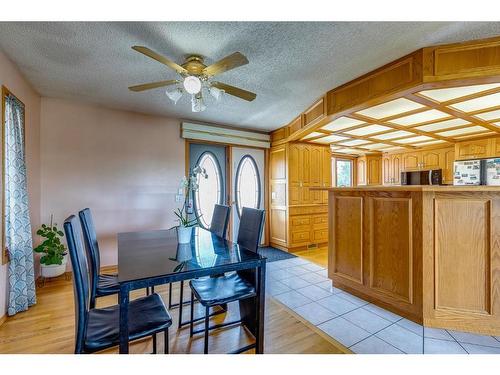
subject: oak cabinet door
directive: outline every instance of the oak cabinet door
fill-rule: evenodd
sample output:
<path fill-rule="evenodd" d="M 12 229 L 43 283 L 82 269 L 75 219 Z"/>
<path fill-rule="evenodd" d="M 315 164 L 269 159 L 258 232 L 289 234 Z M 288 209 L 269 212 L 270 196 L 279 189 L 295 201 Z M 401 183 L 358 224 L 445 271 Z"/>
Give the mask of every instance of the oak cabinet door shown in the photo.
<path fill-rule="evenodd" d="M 400 154 L 396 154 L 391 156 L 391 165 L 392 169 L 391 173 L 394 185 L 395 184 L 400 184 L 401 182 L 401 173 L 402 161 L 402 157 Z"/>
<path fill-rule="evenodd" d="M 438 150 L 433 150 L 429 151 L 426 151 L 422 153 L 422 158 L 423 168 L 426 169 L 439 169 L 441 165 L 440 159 L 442 158 L 442 153 Z"/>
<path fill-rule="evenodd" d="M 390 185 L 393 183 L 392 178 L 392 163 L 391 156 L 389 155 L 384 155 L 382 159 L 382 166 L 383 184 L 386 185 Z"/>
<path fill-rule="evenodd" d="M 357 163 L 357 185 L 366 185 L 366 159 L 364 158 L 358 158 Z"/>
<path fill-rule="evenodd" d="M 406 171 L 416 170 L 420 169 L 421 161 L 421 153 L 407 153 L 409 154 L 404 154 L 403 159 L 403 170 Z"/>
<path fill-rule="evenodd" d="M 458 160 L 470 159 L 474 159 L 488 157 L 490 154 L 490 139 L 482 139 L 480 140 L 475 140 L 460 142 L 455 144 L 455 155 Z"/>

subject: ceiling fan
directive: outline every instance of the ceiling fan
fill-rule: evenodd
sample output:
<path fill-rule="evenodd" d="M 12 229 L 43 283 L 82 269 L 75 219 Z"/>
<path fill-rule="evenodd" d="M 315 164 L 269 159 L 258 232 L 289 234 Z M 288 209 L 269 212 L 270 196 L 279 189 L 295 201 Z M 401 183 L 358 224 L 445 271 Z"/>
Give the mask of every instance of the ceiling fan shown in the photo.
<path fill-rule="evenodd" d="M 206 109 L 203 96 L 203 90 L 211 94 L 218 102 L 225 93 L 240 98 L 247 101 L 253 101 L 256 97 L 255 93 L 220 82 L 211 80 L 214 76 L 241 66 L 248 64 L 247 58 L 238 51 L 208 66 L 205 65 L 203 57 L 199 55 L 189 55 L 185 58 L 185 62 L 180 65 L 144 46 L 134 46 L 131 48 L 163 64 L 177 72 L 181 77 L 177 79 L 161 81 L 131 86 L 129 88 L 130 91 L 138 92 L 167 86 L 178 85 L 175 89 L 166 91 L 167 96 L 175 103 L 181 98 L 184 92 L 191 94 L 192 112 L 200 112 Z"/>

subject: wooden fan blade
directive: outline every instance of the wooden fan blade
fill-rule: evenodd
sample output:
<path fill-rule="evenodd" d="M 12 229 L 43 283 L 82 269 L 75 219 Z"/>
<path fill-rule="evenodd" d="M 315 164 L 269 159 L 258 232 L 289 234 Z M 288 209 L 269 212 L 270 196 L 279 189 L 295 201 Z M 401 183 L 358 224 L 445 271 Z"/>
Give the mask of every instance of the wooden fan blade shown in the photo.
<path fill-rule="evenodd" d="M 219 89 L 224 90 L 224 92 L 230 95 L 235 96 L 248 101 L 253 101 L 256 97 L 257 95 L 255 93 L 239 88 L 219 82 L 212 82 L 212 84 L 211 85 Z"/>
<path fill-rule="evenodd" d="M 152 89 L 171 85 L 175 84 L 180 82 L 177 80 L 164 80 L 166 81 L 161 81 L 144 84 L 137 85 L 128 87 L 130 88 L 128 89 L 135 92 L 139 92 Z"/>
<path fill-rule="evenodd" d="M 142 46 L 134 46 L 131 48 L 151 58 L 156 60 L 161 63 L 169 67 L 174 70 L 180 74 L 188 74 L 188 71 L 186 69 L 165 57 L 157 53 L 146 47 Z"/>
<path fill-rule="evenodd" d="M 247 64 L 249 62 L 247 58 L 239 52 L 236 52 L 228 56 L 227 56 L 211 65 L 203 69 L 202 73 L 208 76 L 213 76 Z"/>

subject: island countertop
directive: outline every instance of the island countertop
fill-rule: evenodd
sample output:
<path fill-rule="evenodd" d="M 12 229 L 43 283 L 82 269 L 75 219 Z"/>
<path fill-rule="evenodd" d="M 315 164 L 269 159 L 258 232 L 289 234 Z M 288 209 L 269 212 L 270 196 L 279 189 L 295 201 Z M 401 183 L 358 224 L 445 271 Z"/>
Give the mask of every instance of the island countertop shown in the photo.
<path fill-rule="evenodd" d="M 310 190 L 334 191 L 409 191 L 407 192 L 416 191 L 452 192 L 477 192 L 481 191 L 488 192 L 500 192 L 500 186 L 488 186 L 488 185 L 472 186 L 439 185 L 392 185 L 388 186 L 382 185 L 378 185 L 374 186 L 365 186 L 343 187 L 311 187 Z"/>

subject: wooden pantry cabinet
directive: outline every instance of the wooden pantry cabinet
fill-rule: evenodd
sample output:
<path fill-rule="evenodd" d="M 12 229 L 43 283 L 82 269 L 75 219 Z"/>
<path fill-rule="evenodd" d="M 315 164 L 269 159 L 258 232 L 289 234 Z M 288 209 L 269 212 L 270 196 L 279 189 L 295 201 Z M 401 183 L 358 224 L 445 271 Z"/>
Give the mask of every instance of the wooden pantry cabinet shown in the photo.
<path fill-rule="evenodd" d="M 331 186 L 331 156 L 329 147 L 302 143 L 287 143 L 271 148 L 270 155 L 270 240 L 272 245 L 290 250 L 296 250 L 313 245 L 325 244 L 328 240 L 328 226 L 327 211 L 328 195 L 327 191 L 312 190 L 311 188 Z"/>

